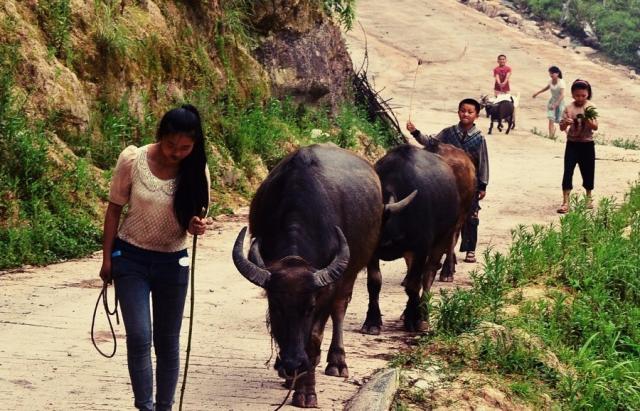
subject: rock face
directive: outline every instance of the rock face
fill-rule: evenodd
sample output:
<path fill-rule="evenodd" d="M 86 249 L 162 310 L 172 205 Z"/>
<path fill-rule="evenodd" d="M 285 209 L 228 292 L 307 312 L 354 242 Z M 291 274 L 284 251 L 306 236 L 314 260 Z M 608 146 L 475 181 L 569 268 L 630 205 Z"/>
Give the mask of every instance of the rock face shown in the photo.
<path fill-rule="evenodd" d="M 317 104 L 327 104 L 335 109 L 341 100 L 348 98 L 353 74 L 352 62 L 348 53 L 339 28 L 324 16 L 316 3 L 309 1 L 282 0 L 278 1 L 260 3 L 262 8 L 254 10 L 257 28 L 263 30 L 264 36 L 260 45 L 255 52 L 256 57 L 267 71 L 271 81 L 272 92 L 278 97 L 291 96 L 298 102 Z"/>

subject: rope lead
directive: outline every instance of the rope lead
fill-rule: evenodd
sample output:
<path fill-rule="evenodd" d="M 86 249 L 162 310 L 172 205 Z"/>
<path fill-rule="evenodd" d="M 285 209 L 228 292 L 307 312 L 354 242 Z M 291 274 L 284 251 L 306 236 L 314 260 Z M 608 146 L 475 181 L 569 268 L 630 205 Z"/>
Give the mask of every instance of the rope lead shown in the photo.
<path fill-rule="evenodd" d="M 91 336 L 92 342 L 97 351 L 103 356 L 107 358 L 111 358 L 115 355 L 117 347 L 117 340 L 113 325 L 111 320 L 111 316 L 116 315 L 116 324 L 120 324 L 118 312 L 118 305 L 117 294 L 115 297 L 115 302 L 113 312 L 109 308 L 107 295 L 108 283 L 104 282 L 96 303 L 93 314 L 91 329 Z M 96 317 L 101 298 L 103 301 L 103 306 L 107 317 L 113 341 L 113 350 L 111 354 L 105 354 L 98 346 L 95 340 L 94 331 Z"/>

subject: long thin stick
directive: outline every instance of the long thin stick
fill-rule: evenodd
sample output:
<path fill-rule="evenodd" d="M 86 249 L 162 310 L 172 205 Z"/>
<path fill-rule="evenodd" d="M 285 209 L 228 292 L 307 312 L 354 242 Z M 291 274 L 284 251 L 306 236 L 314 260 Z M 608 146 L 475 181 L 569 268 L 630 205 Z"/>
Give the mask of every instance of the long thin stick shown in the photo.
<path fill-rule="evenodd" d="M 422 60 L 418 59 L 416 68 L 414 74 L 413 84 L 410 95 L 409 116 L 409 122 L 411 121 L 411 117 L 413 104 L 413 98 L 415 90 L 418 71 L 420 67 L 422 64 Z"/>
<path fill-rule="evenodd" d="M 182 411 L 183 402 L 188 370 L 191 347 L 194 312 L 194 300 L 195 278 L 195 264 L 197 240 L 197 234 L 194 234 L 193 238 L 191 270 L 191 284 L 190 307 L 190 313 L 189 326 L 188 339 L 186 353 L 185 366 L 179 404 L 179 411 Z M 200 216 L 201 219 L 206 215 L 206 211 L 203 206 Z"/>
<path fill-rule="evenodd" d="M 415 89 L 418 71 L 419 67 L 423 64 L 436 64 L 447 63 L 453 61 L 462 59 L 467 52 L 468 48 L 468 44 L 466 44 L 460 55 L 455 58 L 438 60 L 426 60 L 421 58 L 414 55 L 413 56 L 417 58 L 417 66 L 415 70 L 414 75 L 413 85 L 411 90 L 409 110 L 409 123 L 411 120 L 412 111 L 413 103 L 413 97 Z"/>

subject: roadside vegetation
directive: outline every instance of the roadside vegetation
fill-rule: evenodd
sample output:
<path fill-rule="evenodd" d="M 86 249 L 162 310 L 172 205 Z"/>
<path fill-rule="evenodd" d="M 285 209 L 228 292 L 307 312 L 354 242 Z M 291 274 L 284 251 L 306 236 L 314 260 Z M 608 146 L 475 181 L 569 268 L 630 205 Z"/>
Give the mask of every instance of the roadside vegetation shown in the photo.
<path fill-rule="evenodd" d="M 597 145 L 609 145 L 627 150 L 640 150 L 640 145 L 637 141 L 637 139 L 629 138 L 618 138 L 608 139 L 601 133 L 594 133 L 594 140 Z M 546 132 L 535 127 L 529 131 L 534 135 L 554 141 L 557 141 L 564 138 L 564 133 L 560 132 L 556 132 L 555 136 L 551 136 Z"/>
<path fill-rule="evenodd" d="M 521 8 L 525 8 L 539 18 L 560 24 L 570 32 L 578 36 L 583 36 L 585 32 L 585 24 L 589 24 L 597 36 L 604 52 L 616 61 L 640 68 L 640 0 L 616 0 L 612 1 L 594 0 L 514 0 L 514 4 Z"/>
<path fill-rule="evenodd" d="M 96 207 L 88 205 L 102 193 L 102 188 L 96 181 L 89 161 L 69 155 L 54 159 L 50 156 L 51 141 L 48 135 L 46 122 L 38 121 L 34 123 L 29 120 L 20 106 L 20 101 L 12 92 L 16 67 L 17 42 L 0 43 L 0 269 L 26 263 L 41 264 L 58 259 L 82 255 L 94 250 L 100 237 L 96 222 Z M 76 207 L 78 203 L 88 207 Z"/>
<path fill-rule="evenodd" d="M 442 291 L 439 298 L 431 298 L 434 313 L 431 318 L 433 332 L 421 337 L 416 350 L 399 354 L 391 364 L 409 370 L 427 370 L 435 366 L 440 377 L 437 383 L 419 389 L 406 382 L 396 403 L 396 410 L 405 409 L 409 404 L 437 406 L 438 391 L 467 385 L 468 390 L 476 389 L 480 381 L 487 386 L 504 387 L 509 400 L 532 409 L 544 408 L 577 410 L 590 409 L 640 410 L 640 263 L 640 183 L 634 183 L 621 206 L 610 199 L 602 199 L 596 210 L 587 210 L 584 200 L 573 199 L 572 210 L 559 223 L 546 226 L 519 227 L 513 231 L 513 242 L 507 254 L 486 251 L 483 269 L 472 274 L 472 288 L 450 292 Z"/>
<path fill-rule="evenodd" d="M 379 154 L 380 147 L 390 143 L 391 136 L 385 127 L 368 121 L 365 112 L 347 100 L 338 108 L 304 106 L 289 100 L 276 100 L 269 95 L 268 88 L 249 52 L 256 44 L 256 36 L 250 25 L 251 3 L 243 0 L 221 1 L 222 18 L 211 24 L 215 41 L 209 42 L 190 19 L 175 28 L 177 36 L 174 43 L 151 29 L 143 31 L 150 17 L 129 4 L 130 18 L 123 18 L 120 2 L 96 0 L 81 32 L 77 32 L 78 15 L 72 15 L 70 0 L 41 0 L 32 9 L 46 44 L 48 64 L 57 63 L 56 76 L 63 75 L 62 66 L 81 78 L 90 78 L 101 85 L 91 105 L 88 124 L 82 127 L 69 126 L 68 112 L 57 108 L 35 113 L 28 99 L 42 92 L 24 79 L 25 68 L 31 63 L 22 58 L 24 45 L 16 19 L 0 10 L 0 269 L 29 264 L 42 264 L 85 255 L 100 247 L 102 211 L 106 203 L 109 176 L 120 151 L 129 144 L 142 145 L 154 141 L 157 121 L 168 108 L 188 102 L 198 107 L 202 115 L 208 145 L 213 201 L 211 215 L 231 211 L 231 207 L 249 198 L 259 182 L 282 157 L 297 147 L 319 142 L 333 142 L 342 147 L 353 149 L 371 158 Z M 353 0 L 327 0 L 318 5 L 347 27 L 353 23 Z M 190 18 L 188 6 L 180 3 L 157 2 L 162 13 Z"/>

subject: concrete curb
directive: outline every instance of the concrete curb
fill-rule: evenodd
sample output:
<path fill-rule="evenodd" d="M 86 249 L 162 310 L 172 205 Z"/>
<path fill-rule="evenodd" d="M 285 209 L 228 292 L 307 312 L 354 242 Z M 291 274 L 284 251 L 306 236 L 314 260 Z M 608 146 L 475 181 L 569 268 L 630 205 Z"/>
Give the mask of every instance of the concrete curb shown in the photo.
<path fill-rule="evenodd" d="M 391 405 L 399 385 L 399 370 L 394 368 L 389 369 L 384 369 L 374 374 L 371 378 L 347 404 L 344 409 L 346 411 L 388 411 Z"/>

